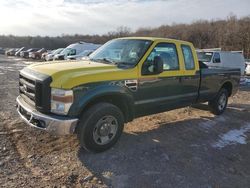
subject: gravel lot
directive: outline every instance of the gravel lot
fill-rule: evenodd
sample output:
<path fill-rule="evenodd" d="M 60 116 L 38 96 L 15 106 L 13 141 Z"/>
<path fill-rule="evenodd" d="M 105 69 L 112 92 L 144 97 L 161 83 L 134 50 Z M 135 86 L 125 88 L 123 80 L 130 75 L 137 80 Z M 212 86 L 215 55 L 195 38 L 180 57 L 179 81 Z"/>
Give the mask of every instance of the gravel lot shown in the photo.
<path fill-rule="evenodd" d="M 250 187 L 250 86 L 242 86 L 238 94 L 231 98 L 227 111 L 222 116 L 215 116 L 209 112 L 206 104 L 198 105 L 194 107 L 180 109 L 168 112 L 137 119 L 126 125 L 123 136 L 115 147 L 103 153 L 95 154 L 87 152 L 80 148 L 75 135 L 62 137 L 54 137 L 45 132 L 28 127 L 19 118 L 15 109 L 15 99 L 18 94 L 18 71 L 31 62 L 15 58 L 8 58 L 4 56 L 0 56 L 0 142 L 0 187 L 113 187 L 130 188 L 141 187 L 145 188 L 150 187 L 219 188 L 223 187 L 242 188 Z"/>

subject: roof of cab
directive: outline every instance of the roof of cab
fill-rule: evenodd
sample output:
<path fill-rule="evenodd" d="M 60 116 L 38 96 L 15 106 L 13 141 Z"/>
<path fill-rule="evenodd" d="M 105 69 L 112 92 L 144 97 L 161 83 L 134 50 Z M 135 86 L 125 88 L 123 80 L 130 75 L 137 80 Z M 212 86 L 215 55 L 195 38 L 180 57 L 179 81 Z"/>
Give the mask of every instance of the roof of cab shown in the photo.
<path fill-rule="evenodd" d="M 193 43 L 181 40 L 167 38 L 153 37 L 123 37 L 121 38 L 117 38 L 120 39 L 135 39 L 144 40 L 159 41 L 173 42 L 176 43 L 176 42 L 180 43 L 189 44 L 189 45 Z"/>

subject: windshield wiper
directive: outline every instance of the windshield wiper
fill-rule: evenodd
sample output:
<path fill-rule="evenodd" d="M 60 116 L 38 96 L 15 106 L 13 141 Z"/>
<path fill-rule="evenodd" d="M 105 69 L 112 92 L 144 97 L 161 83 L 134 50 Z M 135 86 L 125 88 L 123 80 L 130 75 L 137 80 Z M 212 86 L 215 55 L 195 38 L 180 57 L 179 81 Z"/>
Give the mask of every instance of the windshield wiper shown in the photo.
<path fill-rule="evenodd" d="M 119 66 L 130 66 L 134 65 L 128 62 L 116 62 L 110 59 L 106 58 L 102 58 L 98 59 L 89 59 L 96 62 L 98 62 L 112 64 Z"/>
<path fill-rule="evenodd" d="M 105 58 L 102 58 L 98 59 L 90 59 L 90 60 L 98 62 L 106 63 L 111 64 L 117 64 L 115 62 L 109 59 Z"/>
<path fill-rule="evenodd" d="M 119 66 L 133 66 L 134 64 L 127 62 L 116 62 L 115 64 Z"/>

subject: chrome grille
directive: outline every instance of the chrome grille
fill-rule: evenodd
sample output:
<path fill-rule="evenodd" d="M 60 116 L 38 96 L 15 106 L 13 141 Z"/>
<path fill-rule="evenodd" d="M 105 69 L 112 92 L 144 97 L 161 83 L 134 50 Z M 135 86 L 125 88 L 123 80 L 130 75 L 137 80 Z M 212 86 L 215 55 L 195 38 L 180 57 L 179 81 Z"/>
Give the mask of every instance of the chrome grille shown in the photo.
<path fill-rule="evenodd" d="M 32 70 L 28 68 L 26 68 L 21 71 L 20 70 L 19 79 L 19 87 L 20 95 L 25 101 L 26 102 L 33 106 L 39 111 L 45 113 L 50 113 L 50 92 L 51 94 L 50 84 L 52 80 L 51 77 Z"/>
<path fill-rule="evenodd" d="M 26 97 L 30 100 L 31 100 L 32 105 L 33 104 L 35 104 L 35 81 L 28 78 L 20 74 L 19 85 L 20 94 L 25 96 Z"/>

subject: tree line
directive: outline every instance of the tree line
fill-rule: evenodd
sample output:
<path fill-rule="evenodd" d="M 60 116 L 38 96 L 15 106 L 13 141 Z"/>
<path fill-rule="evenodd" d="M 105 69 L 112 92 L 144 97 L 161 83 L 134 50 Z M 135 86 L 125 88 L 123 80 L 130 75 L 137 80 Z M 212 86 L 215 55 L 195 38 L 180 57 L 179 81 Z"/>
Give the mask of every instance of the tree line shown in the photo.
<path fill-rule="evenodd" d="M 82 35 L 78 34 L 72 35 L 63 35 L 55 37 L 43 36 L 45 37 L 37 36 L 22 36 L 4 35 L 0 35 L 0 47 L 20 47 L 24 46 L 29 47 L 35 47 L 42 48 L 53 49 L 61 47 L 65 47 L 72 43 L 81 41 L 102 44 L 111 39 L 119 37 L 130 36 L 146 36 L 170 38 L 178 39 L 192 42 L 195 46 L 195 47 L 200 49 L 205 48 L 222 48 L 222 50 L 228 50 L 232 51 L 239 50 L 243 50 L 244 52 L 245 58 L 250 58 L 250 16 L 239 18 L 235 16 L 231 15 L 227 19 L 223 20 L 210 20 L 212 21 L 202 20 L 196 21 L 190 24 L 181 24 L 163 25 L 159 27 L 155 28 L 140 28 L 136 31 L 132 32 L 130 28 L 124 26 L 120 27 L 115 31 L 108 32 L 107 34 L 99 35 Z"/>

